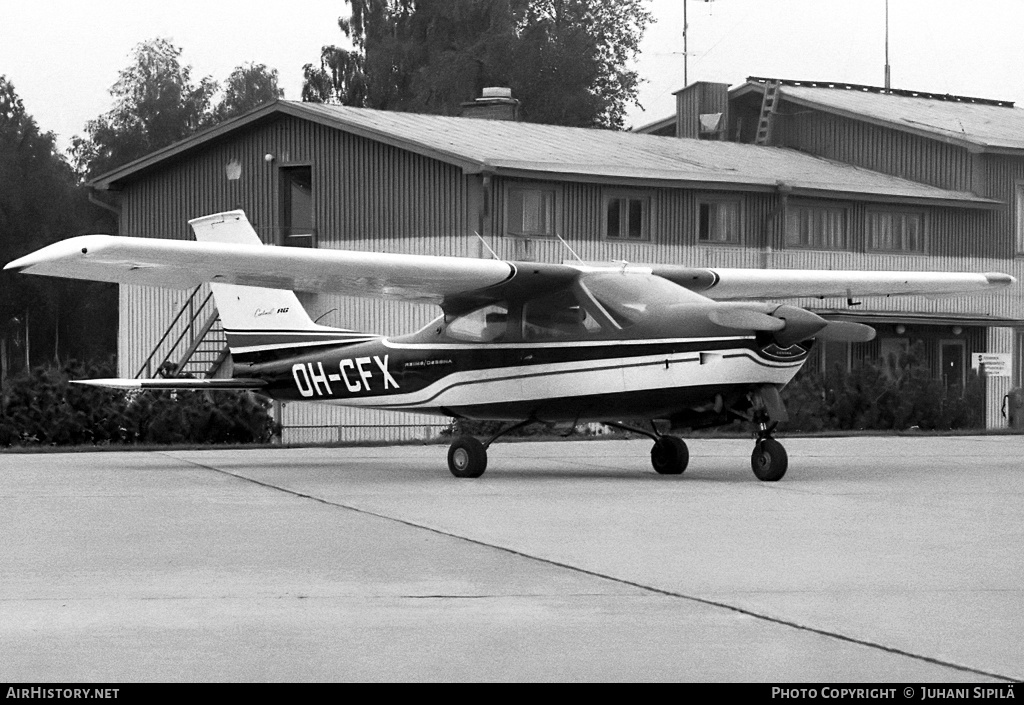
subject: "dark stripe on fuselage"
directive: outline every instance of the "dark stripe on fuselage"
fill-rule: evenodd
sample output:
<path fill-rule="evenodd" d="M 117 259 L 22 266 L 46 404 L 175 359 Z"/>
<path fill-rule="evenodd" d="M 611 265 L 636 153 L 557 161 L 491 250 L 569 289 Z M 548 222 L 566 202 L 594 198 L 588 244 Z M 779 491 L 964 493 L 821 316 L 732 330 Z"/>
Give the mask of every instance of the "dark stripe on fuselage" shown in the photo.
<path fill-rule="evenodd" d="M 383 339 L 309 352 L 293 349 L 287 359 L 236 365 L 235 374 L 269 379 L 268 391 L 280 399 L 327 401 L 374 397 L 386 404 L 386 397 L 415 393 L 455 373 L 494 371 L 493 380 L 531 375 L 530 366 L 594 362 L 592 369 L 600 369 L 603 361 L 609 361 L 607 367 L 624 369 L 630 366 L 629 358 L 665 356 L 656 362 L 646 361 L 635 366 L 662 365 L 671 358 L 673 364 L 690 364 L 680 355 L 693 354 L 695 362 L 699 362 L 699 354 L 729 351 L 731 355 L 747 357 L 763 367 L 777 367 L 800 362 L 807 356 L 803 350 L 785 360 L 766 358 L 754 338 L 732 339 L 684 339 L 661 341 L 626 340 L 595 344 L 534 345 L 522 344 L 504 346 L 497 344 L 437 345 L 397 343 Z M 300 394 L 296 374 L 303 383 L 306 376 L 322 377 L 327 381 L 315 385 L 315 398 Z M 541 375 L 561 375 L 564 371 L 537 371 Z"/>

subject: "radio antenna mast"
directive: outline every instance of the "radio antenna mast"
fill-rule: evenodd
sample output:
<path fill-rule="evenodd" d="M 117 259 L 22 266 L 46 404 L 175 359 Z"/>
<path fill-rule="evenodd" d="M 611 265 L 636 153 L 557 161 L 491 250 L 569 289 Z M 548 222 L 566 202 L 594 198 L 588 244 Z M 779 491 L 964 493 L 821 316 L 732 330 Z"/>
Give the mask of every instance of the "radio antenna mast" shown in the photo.
<path fill-rule="evenodd" d="M 891 91 L 889 54 L 889 0 L 885 0 L 885 58 L 884 81 L 884 85 L 886 92 Z"/>

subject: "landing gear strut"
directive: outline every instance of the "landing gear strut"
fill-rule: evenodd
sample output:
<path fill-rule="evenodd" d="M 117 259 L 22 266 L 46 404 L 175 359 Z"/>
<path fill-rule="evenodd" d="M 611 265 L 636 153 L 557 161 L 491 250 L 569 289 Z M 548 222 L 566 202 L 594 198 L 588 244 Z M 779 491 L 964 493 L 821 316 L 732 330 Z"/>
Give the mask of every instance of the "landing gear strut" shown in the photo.
<path fill-rule="evenodd" d="M 767 416 L 762 415 L 757 418 L 758 431 L 754 449 L 751 456 L 751 466 L 756 477 L 762 481 L 772 482 L 780 480 L 786 473 L 788 466 L 788 457 L 782 444 L 770 436 L 777 425 L 776 423 L 769 424 Z"/>

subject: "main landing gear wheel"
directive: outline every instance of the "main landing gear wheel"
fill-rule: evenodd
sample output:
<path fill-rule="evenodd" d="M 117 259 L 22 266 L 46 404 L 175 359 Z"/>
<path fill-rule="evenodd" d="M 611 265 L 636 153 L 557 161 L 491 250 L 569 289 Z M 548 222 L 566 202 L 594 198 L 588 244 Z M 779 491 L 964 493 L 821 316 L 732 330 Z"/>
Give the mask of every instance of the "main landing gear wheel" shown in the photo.
<path fill-rule="evenodd" d="M 683 473 L 687 466 L 689 458 L 688 448 L 683 440 L 677 437 L 665 435 L 657 439 L 651 451 L 652 466 L 658 474 L 669 475 L 677 475 Z"/>
<path fill-rule="evenodd" d="M 471 436 L 461 436 L 451 444 L 448 454 L 448 464 L 450 472 L 456 477 L 463 478 L 478 478 L 486 471 L 487 460 L 486 450 L 482 442 Z"/>
<path fill-rule="evenodd" d="M 788 467 L 788 458 L 785 450 L 781 443 L 771 438 L 764 438 L 756 441 L 754 450 L 751 457 L 751 463 L 754 474 L 759 480 L 772 482 L 780 480 L 785 474 Z"/>

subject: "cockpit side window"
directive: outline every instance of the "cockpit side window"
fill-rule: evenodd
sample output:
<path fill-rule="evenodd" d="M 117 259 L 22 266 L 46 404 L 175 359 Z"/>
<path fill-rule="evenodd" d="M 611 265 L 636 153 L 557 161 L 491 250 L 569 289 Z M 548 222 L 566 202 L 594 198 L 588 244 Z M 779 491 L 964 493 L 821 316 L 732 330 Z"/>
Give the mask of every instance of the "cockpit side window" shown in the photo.
<path fill-rule="evenodd" d="M 600 332 L 601 328 L 597 321 L 592 317 L 580 303 L 572 290 L 565 290 L 527 301 L 523 308 L 523 339 L 529 341 L 581 339 Z"/>
<path fill-rule="evenodd" d="M 505 303 L 495 303 L 480 308 L 463 315 L 457 317 L 448 324 L 446 331 L 448 336 L 457 340 L 469 342 L 494 342 L 503 340 L 508 332 L 509 309 Z"/>

